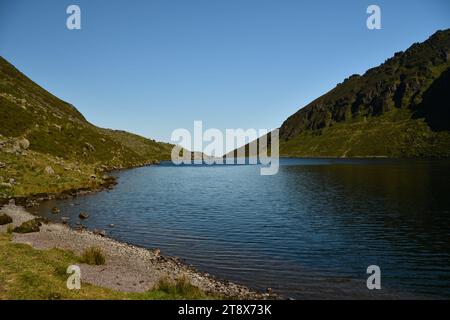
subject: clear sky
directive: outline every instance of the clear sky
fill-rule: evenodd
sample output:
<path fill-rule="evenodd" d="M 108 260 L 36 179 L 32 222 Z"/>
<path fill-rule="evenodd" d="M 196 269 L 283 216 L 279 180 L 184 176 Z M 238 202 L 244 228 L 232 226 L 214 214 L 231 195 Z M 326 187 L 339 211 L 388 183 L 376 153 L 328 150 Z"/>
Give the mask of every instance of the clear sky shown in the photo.
<path fill-rule="evenodd" d="M 205 128 L 277 128 L 290 115 L 315 98 L 325 93 L 348 76 L 378 65 L 398 51 L 405 49 L 415 42 L 423 41 L 437 30 L 450 28 L 450 0 L 368 1 L 234 0 L 152 0 L 145 1 L 105 0 L 76 1 L 56 0 L 26 1 L 22 0 L 0 0 L 0 54 L 36 82 L 57 96 L 73 104 L 93 123 L 99 126 L 126 130 L 167 142 L 175 128 L 193 129 L 193 120 L 203 120 Z M 366 26 L 367 6 L 374 3 L 381 7 L 382 30 L 368 30 Z M 82 29 L 69 31 L 66 27 L 66 8 L 71 4 L 80 5 Z"/>

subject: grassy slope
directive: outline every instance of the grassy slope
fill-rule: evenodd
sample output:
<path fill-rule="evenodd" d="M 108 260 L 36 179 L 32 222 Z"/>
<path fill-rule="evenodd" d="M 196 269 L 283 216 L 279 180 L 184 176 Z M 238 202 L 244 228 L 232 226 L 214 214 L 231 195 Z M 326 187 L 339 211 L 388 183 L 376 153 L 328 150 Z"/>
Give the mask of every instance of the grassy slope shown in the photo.
<path fill-rule="evenodd" d="M 106 169 L 133 167 L 170 158 L 172 145 L 151 140 L 126 132 L 99 128 L 91 124 L 71 105 L 57 98 L 33 82 L 0 56 L 0 161 L 6 165 L 0 169 L 0 197 L 52 192 L 74 188 L 89 187 L 93 184 L 102 183 L 99 172 Z M 23 138 L 29 142 L 29 148 L 15 148 Z M 56 173 L 50 176 L 43 173 L 46 166 L 51 166 Z M 14 179 L 15 183 L 8 187 L 9 179 Z M 97 173 L 98 177 L 94 182 L 91 176 Z"/>
<path fill-rule="evenodd" d="M 87 164 L 75 164 L 71 162 L 56 158 L 49 155 L 31 151 L 25 156 L 0 152 L 0 161 L 6 164 L 6 168 L 0 170 L 1 175 L 0 180 L 8 181 L 13 178 L 15 182 L 9 186 L 4 186 L 0 185 L 0 195 L 13 196 L 26 196 L 44 193 L 58 194 L 64 191 L 80 189 L 81 188 L 91 188 L 98 187 L 102 180 L 95 167 Z M 56 172 L 53 175 L 47 174 L 44 171 L 48 165 Z M 97 175 L 98 179 L 90 178 Z"/>
<path fill-rule="evenodd" d="M 68 276 L 66 270 L 69 265 L 80 263 L 80 258 L 70 252 L 57 249 L 47 250 L 36 250 L 25 244 L 15 244 L 10 241 L 11 235 L 5 234 L 0 234 L 0 300 L 13 299 L 41 300 L 56 299 L 130 299 L 138 300 L 143 299 L 204 299 L 211 298 L 204 294 L 197 288 L 182 282 L 172 285 L 162 283 L 158 289 L 143 293 L 123 293 L 83 283 L 81 289 L 72 291 L 67 289 L 66 284 Z"/>
<path fill-rule="evenodd" d="M 289 140 L 280 142 L 280 154 L 285 157 L 399 157 L 450 157 L 450 132 L 433 132 L 423 119 L 413 119 L 404 115 L 398 120 L 398 114 L 408 114 L 408 112 L 398 110 L 379 116 L 360 121 L 348 121 L 336 124 L 318 131 L 306 131 L 299 134 Z"/>

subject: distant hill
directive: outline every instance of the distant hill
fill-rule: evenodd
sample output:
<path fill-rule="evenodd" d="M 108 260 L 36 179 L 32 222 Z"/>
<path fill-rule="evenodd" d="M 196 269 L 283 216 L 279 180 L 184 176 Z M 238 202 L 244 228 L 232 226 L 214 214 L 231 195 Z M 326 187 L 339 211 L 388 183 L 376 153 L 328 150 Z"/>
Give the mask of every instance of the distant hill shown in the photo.
<path fill-rule="evenodd" d="M 369 70 L 363 75 L 352 75 L 327 93 L 313 101 L 288 118 L 280 128 L 280 156 L 305 157 L 450 157 L 450 30 L 437 32 L 423 43 L 416 43 L 404 52 L 399 52 L 379 66 Z"/>
<path fill-rule="evenodd" d="M 154 163 L 164 159 L 169 159 L 173 145 L 154 141 L 127 132 L 100 128 L 90 124 L 76 108 L 51 94 L 28 78 L 0 56 L 0 196 L 52 191 L 56 192 L 69 188 L 74 188 L 92 184 L 95 175 L 101 170 L 124 168 Z M 52 174 L 43 174 L 46 168 Z"/>

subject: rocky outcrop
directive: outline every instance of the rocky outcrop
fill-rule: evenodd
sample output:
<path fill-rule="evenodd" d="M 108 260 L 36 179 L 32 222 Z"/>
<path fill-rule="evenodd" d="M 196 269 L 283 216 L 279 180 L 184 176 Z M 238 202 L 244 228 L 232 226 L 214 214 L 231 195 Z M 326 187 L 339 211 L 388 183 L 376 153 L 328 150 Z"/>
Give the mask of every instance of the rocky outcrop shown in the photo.
<path fill-rule="evenodd" d="M 448 129 L 448 121 L 442 119 L 449 119 L 448 112 L 449 108 L 432 109 L 436 105 L 440 106 L 448 102 L 448 76 L 450 66 L 448 57 L 450 50 L 450 30 L 437 32 L 425 42 L 420 44 L 416 43 L 404 52 L 397 53 L 380 66 L 369 70 L 363 76 L 353 75 L 326 94 L 312 102 L 287 119 L 280 128 L 280 138 L 288 141 L 303 131 L 317 131 L 329 127 L 334 124 L 361 117 L 376 117 L 397 109 L 407 109 L 419 116 L 433 118 L 436 122 L 445 121 L 447 123 L 433 125 L 433 120 L 429 120 L 430 126 L 433 130 Z M 418 108 L 422 112 L 417 112 Z M 435 113 L 440 113 L 437 117 Z"/>

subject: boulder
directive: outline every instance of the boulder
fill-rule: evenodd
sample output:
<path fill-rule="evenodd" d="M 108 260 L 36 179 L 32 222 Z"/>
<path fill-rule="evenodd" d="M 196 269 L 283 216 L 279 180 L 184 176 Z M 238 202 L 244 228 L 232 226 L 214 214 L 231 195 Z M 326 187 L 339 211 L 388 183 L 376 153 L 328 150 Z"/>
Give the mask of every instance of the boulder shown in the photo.
<path fill-rule="evenodd" d="M 102 237 L 105 237 L 106 235 L 106 234 L 105 230 L 94 229 L 93 232 L 94 235 L 98 235 Z"/>
<path fill-rule="evenodd" d="M 29 140 L 25 139 L 27 138 L 22 138 L 17 141 L 17 142 L 20 148 L 25 150 L 29 148 L 30 144 Z"/>
<path fill-rule="evenodd" d="M 7 167 L 6 166 L 6 164 L 2 162 L 0 162 L 0 169 Z"/>
<path fill-rule="evenodd" d="M 85 145 L 89 151 L 94 152 L 96 151 L 95 147 L 91 144 L 87 142 L 85 142 Z"/>
<path fill-rule="evenodd" d="M 79 225 L 74 229 L 78 231 L 82 231 L 86 230 L 86 227 L 84 225 L 81 224 Z"/>
<path fill-rule="evenodd" d="M 50 166 L 46 166 L 44 170 L 45 173 L 49 175 L 54 175 L 55 173 L 54 169 Z"/>
<path fill-rule="evenodd" d="M 83 212 L 82 211 L 79 215 L 79 218 L 83 220 L 87 219 L 89 216 L 87 213 Z"/>
<path fill-rule="evenodd" d="M 19 143 L 17 142 L 11 145 L 6 148 L 5 147 L 5 152 L 13 154 L 16 153 L 16 154 L 20 153 L 21 149 Z"/>
<path fill-rule="evenodd" d="M 15 233 L 30 233 L 39 232 L 40 230 L 40 226 L 42 225 L 41 221 L 44 221 L 40 218 L 35 218 L 37 219 L 30 220 L 23 223 L 18 227 L 14 228 L 13 231 Z"/>
<path fill-rule="evenodd" d="M 52 213 L 55 214 L 56 214 L 60 213 L 60 209 L 56 207 L 53 207 L 52 209 Z"/>
<path fill-rule="evenodd" d="M 39 205 L 38 204 L 35 200 L 31 199 L 27 199 L 25 205 L 25 207 L 29 208 L 32 207 Z"/>
<path fill-rule="evenodd" d="M 65 217 L 63 217 L 61 218 L 62 224 L 68 224 L 68 223 L 70 219 L 71 218 Z"/>

